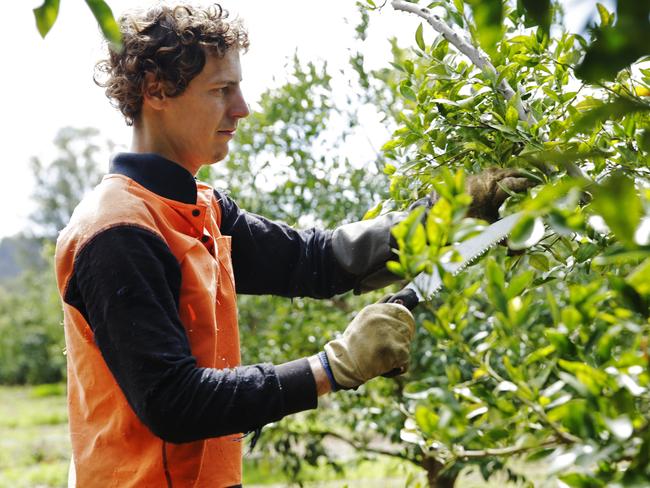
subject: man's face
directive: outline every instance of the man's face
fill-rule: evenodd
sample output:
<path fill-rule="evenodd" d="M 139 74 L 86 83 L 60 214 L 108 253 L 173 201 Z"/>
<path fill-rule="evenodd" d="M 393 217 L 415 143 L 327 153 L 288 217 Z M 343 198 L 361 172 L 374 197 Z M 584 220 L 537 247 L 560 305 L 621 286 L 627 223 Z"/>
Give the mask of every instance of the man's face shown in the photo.
<path fill-rule="evenodd" d="M 239 52 L 235 49 L 231 49 L 221 58 L 207 54 L 204 68 L 189 84 L 185 91 L 179 96 L 167 99 L 163 117 L 164 123 L 165 137 L 176 160 L 188 169 L 195 172 L 204 164 L 210 164 L 221 160 L 228 154 L 228 143 L 233 137 L 239 120 L 250 113 L 241 91 L 240 84 L 242 78 Z"/>

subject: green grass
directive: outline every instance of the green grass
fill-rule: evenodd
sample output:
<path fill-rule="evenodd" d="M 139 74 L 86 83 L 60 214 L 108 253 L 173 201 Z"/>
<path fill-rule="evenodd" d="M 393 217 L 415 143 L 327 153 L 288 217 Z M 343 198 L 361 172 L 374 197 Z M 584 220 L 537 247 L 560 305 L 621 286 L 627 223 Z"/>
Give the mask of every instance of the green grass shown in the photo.
<path fill-rule="evenodd" d="M 63 385 L 42 385 L 35 387 L 0 387 L 0 488 L 66 487 L 67 483 L 68 462 L 70 454 L 70 445 L 68 434 L 65 390 Z"/>
<path fill-rule="evenodd" d="M 305 465 L 301 472 L 301 479 L 306 487 L 343 487 L 347 485 L 357 488 L 369 488 L 379 486 L 390 488 L 404 487 L 407 480 L 423 480 L 424 472 L 408 463 L 402 462 L 394 458 L 381 456 L 373 460 L 344 464 L 341 472 L 336 471 L 323 460 L 316 466 Z M 244 458 L 244 486 L 251 488 L 258 486 L 287 486 L 288 482 L 286 475 L 282 472 L 278 461 L 271 459 L 250 459 Z"/>

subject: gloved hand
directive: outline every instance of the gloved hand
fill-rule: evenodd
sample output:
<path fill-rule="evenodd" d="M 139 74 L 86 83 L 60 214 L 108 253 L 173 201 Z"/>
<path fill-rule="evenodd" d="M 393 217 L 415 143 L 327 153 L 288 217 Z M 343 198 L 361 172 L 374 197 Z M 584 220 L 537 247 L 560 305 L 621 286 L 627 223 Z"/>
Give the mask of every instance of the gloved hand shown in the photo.
<path fill-rule="evenodd" d="M 465 186 L 466 191 L 472 198 L 472 202 L 468 210 L 468 217 L 476 218 L 485 220 L 492 223 L 499 219 L 498 209 L 509 195 L 500 187 L 504 187 L 513 192 L 522 192 L 529 188 L 536 185 L 536 182 L 526 177 L 516 169 L 490 168 L 478 174 L 469 176 L 466 181 Z"/>
<path fill-rule="evenodd" d="M 356 388 L 367 381 L 397 368 L 401 368 L 403 372 L 407 369 L 410 356 L 410 345 L 415 333 L 415 322 L 411 313 L 403 306 L 391 303 L 380 303 L 365 306 L 348 326 L 341 337 L 326 344 L 325 351 L 334 379 L 339 386 L 346 389 Z"/>

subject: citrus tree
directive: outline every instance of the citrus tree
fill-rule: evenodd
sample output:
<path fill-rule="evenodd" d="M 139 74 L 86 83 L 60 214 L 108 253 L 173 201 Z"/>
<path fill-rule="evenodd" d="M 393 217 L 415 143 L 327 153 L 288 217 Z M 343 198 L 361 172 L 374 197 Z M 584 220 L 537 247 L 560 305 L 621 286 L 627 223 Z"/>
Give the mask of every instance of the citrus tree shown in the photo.
<path fill-rule="evenodd" d="M 591 40 L 562 30 L 560 7 L 551 3 L 535 13 L 523 1 L 516 7 L 505 1 L 434 1 L 427 7 L 394 0 L 393 8 L 418 15 L 437 32 L 432 36 L 422 25 L 417 29 L 411 57 L 396 65 L 403 73 L 397 89 L 405 107 L 398 115 L 399 127 L 383 149 L 394 162 L 384 168 L 391 177 L 390 196 L 379 210 L 402 208 L 435 189 L 440 198 L 426 216 L 419 209 L 393 231 L 401 250 L 391 269 L 407 278 L 454 257 L 449 245 L 481 231 L 484 223 L 464 219 L 470 200 L 464 192 L 464 175 L 495 166 L 518 168 L 539 184 L 525 196 L 512 196 L 501 213 L 523 212 L 506 245 L 495 247 L 458 277 L 443 273 L 445 288 L 417 312 L 420 329 L 415 365 L 402 392 L 401 404 L 407 417 L 401 432 L 401 441 L 418 447 L 432 485 L 452 486 L 462 467 L 475 466 L 486 479 L 505 468 L 512 478 L 525 479 L 506 461 L 513 456 L 543 461 L 548 475 L 556 476 L 569 487 L 644 486 L 650 483 L 649 372 L 648 334 L 650 262 L 648 169 L 650 144 L 650 71 L 643 63 L 648 44 L 641 50 L 625 49 L 625 64 L 612 71 L 607 43 L 642 24 L 648 33 L 648 2 L 619 2 L 619 17 L 598 5 L 600 20 Z"/>

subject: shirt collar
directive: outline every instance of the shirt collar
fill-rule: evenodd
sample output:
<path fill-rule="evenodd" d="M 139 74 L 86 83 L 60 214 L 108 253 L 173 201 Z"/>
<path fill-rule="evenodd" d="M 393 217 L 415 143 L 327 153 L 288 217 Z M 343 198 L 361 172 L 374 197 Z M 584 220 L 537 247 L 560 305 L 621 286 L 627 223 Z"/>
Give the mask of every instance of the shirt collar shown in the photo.
<path fill-rule="evenodd" d="M 195 177 L 182 166 L 155 153 L 118 153 L 113 157 L 110 167 L 110 173 L 127 176 L 139 184 L 162 197 L 189 204 L 197 204 L 197 189 Z"/>

